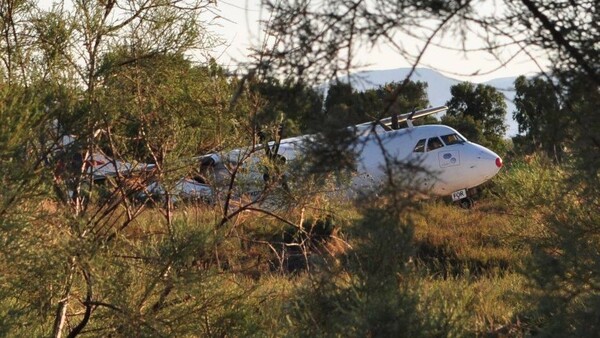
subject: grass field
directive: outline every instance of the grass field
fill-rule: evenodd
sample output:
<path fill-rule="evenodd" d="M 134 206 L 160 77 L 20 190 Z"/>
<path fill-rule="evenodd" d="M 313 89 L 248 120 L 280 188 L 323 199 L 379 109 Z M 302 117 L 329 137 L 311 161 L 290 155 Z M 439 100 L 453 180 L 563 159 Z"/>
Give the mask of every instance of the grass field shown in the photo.
<path fill-rule="evenodd" d="M 20 213 L 9 214 L 3 223 L 0 271 L 0 334 L 10 336 L 36 336 L 52 334 L 60 322 L 62 330 L 94 336 L 431 336 L 522 336 L 536 333 L 549 321 L 539 309 L 544 294 L 538 286 L 540 269 L 535 267 L 536 248 L 552 238 L 548 218 L 551 205 L 545 202 L 557 196 L 554 186 L 562 173 L 540 162 L 516 164 L 503 171 L 481 195 L 473 209 L 465 210 L 442 199 L 404 201 L 400 206 L 380 197 L 364 204 L 323 195 L 301 199 L 285 207 L 262 209 L 258 206 L 237 213 L 225 220 L 220 205 L 182 204 L 167 212 L 159 206 L 145 208 L 134 218 L 125 206 L 90 206 L 83 217 L 72 216 L 58 204 L 44 199 L 37 208 L 24 202 Z M 559 242 L 543 248 L 560 250 Z M 578 294 L 585 294 L 585 284 Z"/>

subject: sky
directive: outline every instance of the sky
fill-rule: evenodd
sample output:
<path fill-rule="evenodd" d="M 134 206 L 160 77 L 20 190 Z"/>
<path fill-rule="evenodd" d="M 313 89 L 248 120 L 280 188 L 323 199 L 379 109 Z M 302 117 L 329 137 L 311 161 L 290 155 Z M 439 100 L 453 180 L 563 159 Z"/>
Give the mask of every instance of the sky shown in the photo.
<path fill-rule="evenodd" d="M 229 69 L 236 69 L 239 62 L 248 62 L 249 46 L 260 46 L 263 36 L 259 21 L 268 19 L 269 14 L 260 4 L 261 0 L 216 0 L 216 8 L 204 14 L 202 18 L 207 25 L 209 31 L 221 37 L 224 43 L 212 50 L 211 55 L 222 65 Z M 488 74 L 489 71 L 499 67 L 499 61 L 487 53 L 482 52 L 465 54 L 460 52 L 433 47 L 429 47 L 419 66 L 433 69 L 451 78 L 479 83 L 498 78 L 539 73 L 538 65 L 530 60 L 526 55 L 522 54 L 504 66 Z M 355 71 L 370 70 L 382 70 L 409 67 L 413 65 L 402 58 L 388 46 L 380 45 L 373 48 L 361 47 L 355 53 L 356 61 L 363 66 Z M 404 46 L 419 46 L 420 42 L 409 37 L 403 36 L 397 36 Z M 38 0 L 42 8 L 50 9 L 53 0 Z M 545 57 L 539 57 L 537 61 L 544 68 L 548 68 L 549 63 Z M 501 56 L 506 60 L 513 52 L 507 49 Z M 459 41 L 443 41 L 447 45 L 459 45 Z M 498 9 L 489 7 L 484 9 L 493 11 Z M 484 75 L 472 76 L 477 72 Z"/>
<path fill-rule="evenodd" d="M 217 11 L 211 14 L 216 16 L 211 22 L 218 25 L 211 29 L 225 40 L 225 44 L 215 49 L 212 54 L 219 62 L 231 69 L 235 69 L 237 62 L 247 61 L 248 47 L 253 46 L 259 46 L 263 38 L 258 20 L 268 19 L 269 13 L 260 7 L 260 0 L 217 0 Z M 419 66 L 434 69 L 449 77 L 461 80 L 466 80 L 478 83 L 497 78 L 534 74 L 540 71 L 538 65 L 530 60 L 528 56 L 521 54 L 506 65 L 496 70 L 501 63 L 491 55 L 483 52 L 471 52 L 467 54 L 434 47 L 430 47 L 427 51 Z M 358 50 L 356 56 L 358 63 L 366 65 L 358 70 L 380 70 L 410 67 L 410 63 L 400 57 L 388 46 L 381 45 L 374 48 L 365 47 Z M 419 42 L 409 37 L 400 37 L 404 46 L 418 46 Z M 506 49 L 501 57 L 506 60 L 513 51 Z M 548 62 L 543 58 L 539 58 L 538 62 L 544 67 L 548 67 Z M 492 70 L 496 71 L 483 75 L 470 75 L 476 73 L 483 74 Z M 458 42 L 451 41 L 447 43 L 451 45 Z"/>

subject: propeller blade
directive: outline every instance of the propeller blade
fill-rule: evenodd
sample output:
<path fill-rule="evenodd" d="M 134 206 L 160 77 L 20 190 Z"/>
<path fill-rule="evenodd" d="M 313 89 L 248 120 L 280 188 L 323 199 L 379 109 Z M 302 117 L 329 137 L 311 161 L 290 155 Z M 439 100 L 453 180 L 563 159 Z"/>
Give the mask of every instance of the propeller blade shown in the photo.
<path fill-rule="evenodd" d="M 394 130 L 396 130 L 400 128 L 399 124 L 398 115 L 397 113 L 394 113 L 391 118 L 391 128 Z"/>

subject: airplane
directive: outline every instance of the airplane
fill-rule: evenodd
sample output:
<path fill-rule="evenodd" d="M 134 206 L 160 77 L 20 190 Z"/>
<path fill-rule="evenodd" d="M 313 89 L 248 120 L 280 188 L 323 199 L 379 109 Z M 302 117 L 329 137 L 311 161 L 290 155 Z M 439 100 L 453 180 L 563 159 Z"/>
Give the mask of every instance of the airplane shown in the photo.
<path fill-rule="evenodd" d="M 155 164 L 139 163 L 131 163 L 111 158 L 105 154 L 100 149 L 94 152 L 84 151 L 77 146 L 77 138 L 73 135 L 63 135 L 51 148 L 52 153 L 56 159 L 56 166 L 55 171 L 62 172 L 68 169 L 73 173 L 81 172 L 86 175 L 90 176 L 94 182 L 99 182 L 118 175 L 126 177 L 136 173 L 152 171 L 155 167 Z"/>
<path fill-rule="evenodd" d="M 494 177 L 503 166 L 502 159 L 494 152 L 482 146 L 469 141 L 455 129 L 444 125 L 428 125 L 414 126 L 412 120 L 447 110 L 447 106 L 439 106 L 349 127 L 357 134 L 356 142 L 362 144 L 359 148 L 356 170 L 352 178 L 351 189 L 359 192 L 382 183 L 386 177 L 385 165 L 387 156 L 406 163 L 417 163 L 428 174 L 415 177 L 416 186 L 412 187 L 427 195 L 440 196 L 450 196 L 464 208 L 473 207 L 473 200 L 468 194 L 471 189 L 480 185 Z M 222 156 L 214 153 L 198 157 L 203 168 L 212 167 L 222 178 L 228 164 L 252 167 L 257 161 L 255 155 L 245 159 L 244 155 L 265 147 L 259 145 L 253 149 L 236 149 Z M 268 143 L 267 153 L 274 152 L 281 162 L 289 163 L 303 154 L 307 141 L 313 139 L 313 135 L 305 135 Z M 204 194 L 210 191 L 207 183 L 202 183 L 201 188 L 197 193 Z M 253 172 L 254 178 L 259 181 L 262 176 L 260 172 Z M 406 122 L 408 127 L 400 128 L 401 122 Z M 252 164 L 242 164 L 244 160 Z M 185 191 L 187 195 L 194 191 Z"/>
<path fill-rule="evenodd" d="M 387 156 L 404 163 L 416 163 L 422 169 L 421 173 L 415 173 L 413 189 L 417 190 L 424 195 L 443 196 L 450 196 L 464 208 L 473 207 L 473 200 L 468 194 L 471 189 L 484 183 L 496 175 L 503 166 L 502 159 L 494 152 L 482 146 L 469 141 L 453 128 L 443 125 L 428 125 L 414 126 L 412 120 L 447 110 L 447 106 L 439 106 L 348 127 L 356 136 L 355 142 L 360 144 L 356 166 L 349 189 L 357 193 L 366 192 L 384 182 L 388 173 L 384 170 Z M 276 156 L 280 163 L 289 163 L 302 156 L 309 141 L 314 140 L 314 135 L 305 135 L 257 145 L 250 148 L 236 149 L 224 154 L 211 153 L 196 158 L 201 172 L 211 171 L 210 180 L 200 176 L 182 178 L 173 185 L 170 195 L 177 199 L 197 199 L 214 203 L 216 199 L 216 184 L 226 185 L 231 178 L 231 169 L 236 166 L 245 168 L 246 179 L 255 180 L 254 191 L 247 191 L 246 194 L 257 196 L 260 192 L 259 184 L 264 184 L 264 174 L 258 168 L 260 150 L 266 150 L 268 154 Z M 156 168 L 153 164 L 140 163 L 136 164 L 115 160 L 101 153 L 90 153 L 74 161 L 80 163 L 85 156 L 85 171 L 97 182 L 116 175 L 128 176 L 136 172 L 149 172 Z M 159 182 L 150 182 L 140 197 L 162 196 L 166 193 Z M 67 147 L 74 142 L 75 138 L 69 135 L 62 138 L 62 147 Z M 407 127 L 400 128 L 401 122 L 406 122 Z"/>
<path fill-rule="evenodd" d="M 366 192 L 385 181 L 387 173 L 385 169 L 386 159 L 393 158 L 404 163 L 417 163 L 423 172 L 414 174 L 415 185 L 410 187 L 425 195 L 442 196 L 450 196 L 463 207 L 468 208 L 473 207 L 473 199 L 467 194 L 471 189 L 484 183 L 497 174 L 503 165 L 502 159 L 494 152 L 480 145 L 470 142 L 456 130 L 444 125 L 428 125 L 414 126 L 412 120 L 447 110 L 447 106 L 439 106 L 348 127 L 356 136 L 355 142 L 359 144 L 355 171 L 352 177 L 350 189 L 357 193 Z M 258 168 L 260 150 L 266 150 L 267 154 L 276 156 L 280 163 L 290 163 L 302 155 L 308 142 L 315 139 L 314 135 L 305 135 L 257 145 L 250 148 L 236 149 L 222 155 L 214 153 L 197 157 L 201 171 L 211 171 L 211 179 L 200 177 L 184 177 L 175 183 L 170 194 L 173 198 L 188 199 L 197 199 L 214 202 L 215 198 L 216 184 L 225 185 L 231 178 L 231 168 L 237 166 L 245 169 L 246 179 L 255 180 L 255 189 L 246 193 L 255 196 L 260 193 L 259 185 L 264 183 L 264 174 Z M 77 167 L 81 168 L 82 159 L 85 158 L 85 171 L 96 181 L 119 175 L 128 176 L 136 172 L 150 172 L 156 167 L 152 164 L 140 163 L 136 164 L 115 160 L 101 153 L 95 152 L 69 161 L 80 163 Z M 161 196 L 165 194 L 164 188 L 157 182 L 150 182 L 142 196 Z M 62 147 L 67 147 L 74 143 L 75 138 L 69 135 L 62 138 Z M 408 127 L 400 128 L 401 122 L 406 122 Z"/>
<path fill-rule="evenodd" d="M 125 177 L 131 176 L 132 174 L 152 171 L 155 167 L 155 164 L 137 163 L 133 164 L 128 162 L 120 161 L 112 158 L 100 152 L 94 152 L 96 153 L 89 154 L 85 162 L 85 171 L 88 175 L 92 175 L 93 180 L 97 182 L 111 177 L 115 177 L 118 175 Z"/>

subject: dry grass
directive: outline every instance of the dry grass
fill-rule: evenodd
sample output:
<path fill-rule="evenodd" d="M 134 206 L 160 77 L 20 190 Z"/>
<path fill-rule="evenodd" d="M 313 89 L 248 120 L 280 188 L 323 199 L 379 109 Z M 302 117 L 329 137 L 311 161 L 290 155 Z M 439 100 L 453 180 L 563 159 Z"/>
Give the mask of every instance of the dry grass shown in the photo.
<path fill-rule="evenodd" d="M 525 288 L 525 279 L 518 271 L 529 254 L 519 246 L 519 234 L 515 231 L 516 217 L 501 211 L 496 207 L 497 200 L 489 199 L 479 202 L 472 210 L 466 210 L 438 201 L 428 201 L 423 204 L 423 213 L 413 217 L 415 224 L 415 268 L 418 275 L 419 285 L 420 305 L 432 318 L 433 323 L 443 328 L 440 332 L 450 336 L 478 335 L 501 336 L 522 336 L 526 329 L 521 322 L 520 314 L 526 310 L 527 306 L 522 296 Z"/>
<path fill-rule="evenodd" d="M 447 205 L 441 202 L 432 202 L 425 205 L 422 213 L 413 217 L 415 224 L 415 241 L 417 261 L 434 274 L 439 273 L 443 277 L 463 275 L 477 276 L 483 274 L 496 274 L 512 269 L 520 260 L 522 253 L 516 252 L 512 246 L 512 228 L 511 217 L 505 214 L 487 212 L 485 208 L 480 206 L 470 210 L 460 209 L 453 205 Z"/>
<path fill-rule="evenodd" d="M 338 201 L 328 196 L 321 196 L 308 203 L 260 212 L 255 210 L 240 212 L 222 225 L 223 215 L 221 205 L 181 204 L 174 210 L 172 226 L 168 226 L 164 213 L 157 207 L 148 207 L 130 224 L 119 232 L 112 249 L 100 252 L 107 261 L 91 262 L 106 272 L 106 285 L 98 284 L 98 291 L 111 296 L 116 281 L 130 286 L 123 301 L 133 302 L 141 291 L 132 280 L 149 282 L 156 272 L 153 264 L 171 256 L 179 268 L 179 278 L 187 283 L 178 293 L 183 299 L 188 291 L 196 288 L 199 295 L 206 291 L 191 276 L 201 276 L 208 287 L 214 290 L 215 301 L 224 294 L 237 311 L 230 312 L 245 321 L 247 332 L 258 332 L 262 335 L 293 335 L 297 333 L 286 322 L 293 300 L 320 271 L 311 267 L 328 265 L 331 270 L 339 271 L 338 280 L 357 278 L 344 263 L 344 256 L 361 246 L 361 239 L 354 231 L 361 218 L 361 207 L 345 201 Z M 451 336 L 479 335 L 508 336 L 522 335 L 524 330 L 521 317 L 527 306 L 523 299 L 525 280 L 518 272 L 528 254 L 519 241 L 532 238 L 537 233 L 535 211 L 529 218 L 509 212 L 505 200 L 490 198 L 482 199 L 472 210 L 465 210 L 438 200 L 426 200 L 406 214 L 414 226 L 412 267 L 403 278 L 417 293 L 419 315 L 429 322 L 432 335 Z M 308 253 L 296 267 L 291 268 L 291 254 L 298 256 L 295 244 L 301 243 Z M 126 221 L 123 212 L 115 212 L 109 219 L 109 229 L 117 229 Z M 60 207 L 47 202 L 40 207 L 44 214 L 60 213 Z M 330 215 L 335 221 L 330 228 L 323 227 L 322 223 Z M 111 270 L 118 268 L 122 270 L 122 275 Z M 221 316 L 215 308 L 215 318 Z M 161 299 L 158 292 L 153 299 Z"/>

